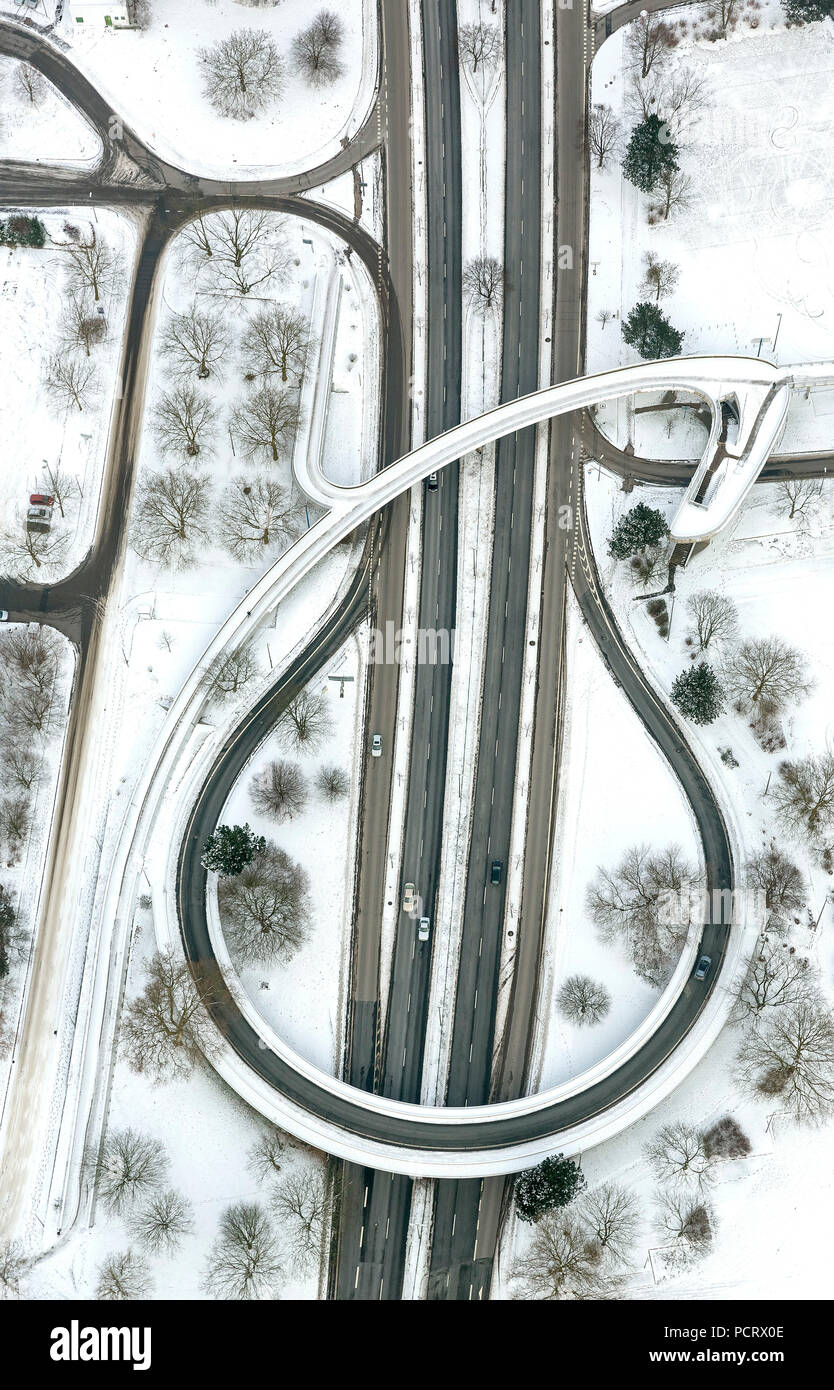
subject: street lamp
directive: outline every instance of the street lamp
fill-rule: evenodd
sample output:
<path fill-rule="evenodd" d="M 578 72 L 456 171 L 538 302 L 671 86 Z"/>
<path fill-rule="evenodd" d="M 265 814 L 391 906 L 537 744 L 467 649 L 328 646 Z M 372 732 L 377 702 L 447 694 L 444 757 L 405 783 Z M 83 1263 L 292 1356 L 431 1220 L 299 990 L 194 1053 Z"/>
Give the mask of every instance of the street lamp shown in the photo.
<path fill-rule="evenodd" d="M 777 317 L 778 321 L 776 333 L 773 342 L 773 350 L 774 356 L 776 349 L 776 344 L 778 339 L 779 333 L 781 326 L 782 316 L 783 318 L 782 312 L 778 312 Z"/>

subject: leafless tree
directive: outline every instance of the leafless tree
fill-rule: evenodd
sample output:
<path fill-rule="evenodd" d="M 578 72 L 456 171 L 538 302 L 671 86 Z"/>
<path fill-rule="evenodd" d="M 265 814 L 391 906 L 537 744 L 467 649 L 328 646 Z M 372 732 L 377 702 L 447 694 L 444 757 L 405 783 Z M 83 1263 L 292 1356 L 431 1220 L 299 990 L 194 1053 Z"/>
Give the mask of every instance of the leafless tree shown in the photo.
<path fill-rule="evenodd" d="M 707 1130 L 703 1136 L 705 1150 L 709 1158 L 724 1159 L 735 1159 L 747 1156 L 751 1151 L 750 1141 L 736 1120 L 730 1116 L 724 1116 Z"/>
<path fill-rule="evenodd" d="M 308 792 L 306 780 L 298 763 L 282 760 L 273 760 L 254 776 L 250 784 L 250 794 L 253 806 L 262 814 L 278 822 L 292 819 L 306 808 Z"/>
<path fill-rule="evenodd" d="M 561 986 L 557 996 L 557 1002 L 560 1012 L 569 1020 L 579 1025 L 592 1025 L 600 1020 L 608 1013 L 611 1003 L 611 997 L 605 987 L 585 974 L 576 974 L 568 977 Z"/>
<path fill-rule="evenodd" d="M 177 453 L 193 459 L 202 451 L 212 453 L 212 434 L 217 418 L 217 412 L 209 394 L 189 383 L 183 383 L 161 394 L 153 414 L 154 429 L 157 440 L 162 451 Z"/>
<path fill-rule="evenodd" d="M 266 1212 L 256 1203 L 237 1203 L 227 1208 L 221 1217 L 219 1237 L 209 1255 L 205 1277 L 206 1291 L 216 1299 L 248 1299 L 274 1298 L 281 1273 L 281 1268 L 276 1237 Z"/>
<path fill-rule="evenodd" d="M 612 320 L 614 316 L 612 311 L 604 308 L 597 311 L 595 318 L 598 323 L 599 322 L 603 331 L 608 321 Z"/>
<path fill-rule="evenodd" d="M 710 590 L 701 590 L 692 594 L 687 601 L 687 609 L 694 623 L 700 652 L 706 651 L 712 642 L 732 639 L 737 631 L 738 617 L 736 608 L 732 601 L 720 593 Z"/>
<path fill-rule="evenodd" d="M 659 69 L 665 65 L 672 50 L 677 46 L 678 40 L 674 29 L 655 14 L 644 13 L 627 27 L 625 44 L 628 63 L 639 72 L 644 80 L 653 69 Z"/>
<path fill-rule="evenodd" d="M 32 578 L 43 567 L 57 566 L 63 559 L 67 551 L 68 537 L 60 532 L 31 531 L 22 524 L 19 529 L 8 530 L 0 534 L 0 565 L 4 574 L 24 581 Z"/>
<path fill-rule="evenodd" d="M 0 645 L 0 650 L 7 670 L 26 686 L 41 691 L 51 691 L 57 674 L 61 648 L 61 639 L 54 629 L 42 626 L 35 628 L 14 628 L 4 633 Z"/>
<path fill-rule="evenodd" d="M 726 38 L 727 34 L 735 28 L 739 19 L 743 0 L 711 0 L 707 10 L 707 18 L 714 27 L 714 37 Z"/>
<path fill-rule="evenodd" d="M 192 563 L 196 547 L 209 543 L 210 537 L 211 503 L 210 481 L 208 475 L 181 468 L 147 472 L 140 480 L 136 505 L 132 537 L 132 545 L 143 558 L 167 567 L 182 568 Z"/>
<path fill-rule="evenodd" d="M 690 66 L 679 69 L 661 84 L 657 97 L 657 105 L 671 137 L 675 140 L 679 140 L 696 125 L 701 111 L 709 104 L 710 91 L 706 78 Z"/>
<path fill-rule="evenodd" d="M 272 842 L 267 842 L 266 850 L 235 876 L 221 878 L 218 883 L 218 897 L 223 928 L 237 957 L 243 965 L 289 959 L 306 940 L 309 916 L 309 895 L 307 875 L 304 870 Z"/>
<path fill-rule="evenodd" d="M 2 836 L 7 863 L 15 863 L 19 862 L 23 846 L 28 836 L 31 824 L 31 808 L 28 796 L 20 793 L 4 797 L 0 805 L 0 836 Z"/>
<path fill-rule="evenodd" d="M 768 931 L 780 931 L 784 929 L 786 916 L 801 909 L 806 899 L 806 886 L 801 870 L 772 843 L 767 850 L 763 850 L 749 859 L 746 866 L 751 887 L 764 893 L 768 916 L 766 926 Z"/>
<path fill-rule="evenodd" d="M 128 1127 L 108 1131 L 97 1153 L 89 1155 L 85 1167 L 95 1182 L 97 1195 L 111 1213 L 120 1214 L 129 1209 L 138 1198 L 146 1196 L 164 1182 L 168 1167 L 168 1158 L 161 1142 Z"/>
<path fill-rule="evenodd" d="M 12 735 L 4 742 L 2 750 L 2 765 L 11 783 L 24 791 L 33 791 L 40 783 L 44 774 L 42 759 L 38 752 L 28 743 L 23 743 Z"/>
<path fill-rule="evenodd" d="M 187 245 L 203 267 L 208 267 L 212 283 L 218 292 L 234 298 L 245 297 L 269 281 L 280 284 L 286 280 L 289 264 L 284 218 L 272 212 L 243 208 L 219 213 L 205 219 L 200 230 L 193 224 L 195 231 Z M 212 250 L 210 259 L 199 249 L 207 234 Z"/>
<path fill-rule="evenodd" d="M 47 89 L 47 82 L 39 70 L 24 62 L 19 62 L 16 66 L 14 74 L 15 85 L 19 94 L 33 106 L 39 106 L 45 97 Z"/>
<path fill-rule="evenodd" d="M 193 265 L 199 269 L 214 257 L 214 234 L 212 230 L 218 219 L 214 216 L 199 213 L 194 219 L 188 222 L 179 234 L 178 244 L 184 263 Z"/>
<path fill-rule="evenodd" d="M 471 298 L 477 311 L 485 314 L 488 309 L 501 304 L 504 286 L 504 268 L 495 257 L 482 256 L 470 260 L 464 267 L 462 281 L 464 290 Z"/>
<path fill-rule="evenodd" d="M 272 104 L 281 94 L 284 84 L 284 62 L 274 41 L 265 29 L 242 28 L 207 48 L 198 51 L 203 67 L 203 83 L 206 96 L 220 114 L 233 119 L 248 120 Z"/>
<path fill-rule="evenodd" d="M 69 284 L 81 297 L 90 292 L 97 303 L 105 293 L 116 287 L 118 280 L 118 266 L 115 255 L 106 242 L 94 234 L 89 242 L 78 242 L 69 246 L 66 253 L 69 259 Z"/>
<path fill-rule="evenodd" d="M 321 795 L 328 801 L 333 802 L 343 799 L 348 795 L 350 788 L 350 778 L 343 768 L 333 765 L 324 765 L 319 768 L 316 778 L 316 786 Z"/>
<path fill-rule="evenodd" d="M 526 1297 L 537 1300 L 570 1300 L 603 1297 L 606 1275 L 600 1256 L 600 1249 L 587 1229 L 577 1216 L 560 1209 L 546 1213 L 534 1227 L 532 1239 L 526 1251 L 516 1262 L 515 1274 L 522 1282 Z"/>
<path fill-rule="evenodd" d="M 300 511 L 296 495 L 285 488 L 279 481 L 263 474 L 257 474 L 253 478 L 237 477 L 231 481 L 224 492 L 218 515 L 218 537 L 224 547 L 239 560 L 254 564 L 272 549 L 297 538 L 300 522 Z"/>
<path fill-rule="evenodd" d="M 686 208 L 691 200 L 692 187 L 690 178 L 678 169 L 666 168 L 661 174 L 658 186 L 662 196 L 659 206 L 659 211 L 664 220 L 667 220 L 672 210 Z"/>
<path fill-rule="evenodd" d="M 58 465 L 51 465 L 47 463 L 41 475 L 39 486 L 42 490 L 55 498 L 62 518 L 66 517 L 66 509 L 70 499 L 80 494 L 79 482 L 75 476 L 66 472 Z"/>
<path fill-rule="evenodd" d="M 764 1098 L 799 1121 L 820 1122 L 834 1111 L 834 1025 L 829 1008 L 820 996 L 811 995 L 792 1004 L 766 1012 L 757 1025 L 747 1029 L 737 1058 L 737 1079 L 744 1088 Z"/>
<path fill-rule="evenodd" d="M 29 1261 L 22 1245 L 16 1239 L 0 1243 L 0 1298 L 16 1298 L 20 1296 L 22 1282 L 29 1266 Z"/>
<path fill-rule="evenodd" d="M 696 1128 L 682 1121 L 665 1124 L 645 1148 L 646 1157 L 659 1180 L 685 1186 L 696 1186 L 701 1189 L 713 1180 L 713 1161 L 707 1156 L 702 1136 Z"/>
<path fill-rule="evenodd" d="M 261 674 L 261 667 L 251 643 L 245 642 L 232 651 L 219 653 L 208 666 L 206 674 L 206 684 L 212 695 L 222 698 L 243 689 Z"/>
<path fill-rule="evenodd" d="M 822 494 L 822 480 L 806 479 L 788 479 L 778 483 L 777 492 L 780 500 L 788 510 L 789 520 L 797 516 L 804 516 L 811 502 Z"/>
<path fill-rule="evenodd" d="M 282 1230 L 288 1237 L 291 1262 L 298 1269 L 308 1269 L 319 1260 L 324 1225 L 329 1213 L 326 1186 L 320 1169 L 306 1168 L 298 1173 L 290 1173 L 278 1183 L 273 1199 L 273 1209 L 281 1221 Z"/>
<path fill-rule="evenodd" d="M 314 18 L 310 24 L 296 35 L 292 47 L 293 58 L 307 81 L 314 86 L 330 85 L 344 73 L 344 65 L 339 55 L 344 39 L 344 26 L 337 13 L 331 10 L 322 10 Z"/>
<path fill-rule="evenodd" d="M 30 936 L 19 924 L 12 897 L 3 885 L 0 885 L 0 979 L 5 978 L 9 973 L 14 962 L 22 958 Z M 2 1011 L 0 1011 L 0 1024 L 2 1024 Z"/>
<path fill-rule="evenodd" d="M 152 1195 L 146 1205 L 137 1212 L 130 1223 L 132 1231 L 136 1238 L 151 1251 L 172 1254 L 178 1249 L 184 1237 L 192 1232 L 194 1228 L 192 1205 L 185 1196 L 174 1189 L 167 1189 Z"/>
<path fill-rule="evenodd" d="M 332 733 L 332 722 L 326 696 L 322 693 L 312 693 L 303 691 L 291 700 L 278 721 L 276 732 L 281 746 L 290 750 L 302 749 L 306 752 L 317 753 Z"/>
<path fill-rule="evenodd" d="M 597 167 L 603 169 L 607 159 L 615 153 L 618 147 L 620 138 L 620 124 L 611 107 L 606 104 L 596 103 L 591 108 L 588 126 L 588 138 L 591 151 L 597 160 Z"/>
<path fill-rule="evenodd" d="M 140 1254 L 129 1250 L 111 1254 L 104 1261 L 99 1270 L 95 1296 L 100 1301 L 133 1301 L 149 1298 L 153 1287 L 150 1267 L 146 1259 Z"/>
<path fill-rule="evenodd" d="M 712 1243 L 714 1230 L 714 1217 L 711 1208 L 703 1197 L 676 1192 L 659 1194 L 657 1228 L 661 1237 L 680 1242 L 691 1253 L 705 1253 Z"/>
<path fill-rule="evenodd" d="M 502 45 L 500 31 L 497 25 L 480 20 L 478 22 L 461 25 L 458 30 L 458 48 L 461 61 L 476 73 L 480 67 L 487 68 L 495 66 L 500 59 Z"/>
<path fill-rule="evenodd" d="M 280 1130 L 271 1127 L 261 1134 L 249 1151 L 248 1165 L 256 1178 L 262 1181 L 273 1177 L 281 1171 L 286 1145 L 285 1137 Z"/>
<path fill-rule="evenodd" d="M 679 277 L 679 268 L 673 262 L 659 258 L 654 252 L 650 251 L 644 254 L 644 278 L 640 289 L 647 294 L 653 294 L 656 303 L 675 291 Z"/>
<path fill-rule="evenodd" d="M 616 1265 L 627 1265 L 639 1230 L 640 1223 L 638 1203 L 633 1193 L 613 1182 L 605 1182 L 582 1197 L 578 1210 L 583 1221 L 590 1231 L 603 1256 Z"/>
<path fill-rule="evenodd" d="M 57 728 L 57 711 L 54 706 L 52 690 L 39 689 L 31 685 L 22 685 L 13 692 L 8 705 L 8 720 L 11 727 L 30 734 L 36 733 L 45 738 Z"/>
<path fill-rule="evenodd" d="M 218 975 L 214 965 L 188 964 L 167 953 L 157 953 L 151 958 L 143 990 L 128 1006 L 122 1029 L 122 1042 L 126 1059 L 133 1070 L 159 1080 L 187 1076 L 204 1055 L 211 1056 L 218 1046 L 217 1035 L 206 1012 L 218 995 Z"/>
<path fill-rule="evenodd" d="M 265 385 L 252 394 L 241 399 L 233 411 L 232 428 L 245 455 L 250 458 L 266 457 L 277 463 L 283 455 L 288 455 L 293 445 L 299 420 L 299 408 L 296 393 L 288 389 Z"/>
<path fill-rule="evenodd" d="M 168 359 L 176 372 L 186 376 L 196 371 L 197 377 L 202 380 L 219 375 L 219 369 L 230 344 L 230 336 L 226 322 L 220 312 L 200 308 L 195 299 L 185 312 L 173 314 L 168 320 L 163 331 L 160 350 Z"/>
<path fill-rule="evenodd" d="M 55 354 L 47 360 L 44 378 L 44 385 L 49 395 L 59 407 L 67 409 L 74 406 L 80 411 L 97 397 L 99 390 L 99 377 L 97 368 L 94 363 L 86 358 L 71 354 Z"/>
<path fill-rule="evenodd" d="M 814 973 L 807 957 L 802 956 L 785 942 L 773 941 L 762 935 L 750 962 L 745 976 L 737 991 L 735 1013 L 738 1018 L 752 1017 L 757 1018 L 765 1009 L 792 1004 L 806 997 L 814 987 Z"/>
<path fill-rule="evenodd" d="M 790 832 L 795 834 L 808 833 L 813 837 L 825 833 L 834 819 L 834 752 L 829 748 L 819 755 L 809 755 L 801 759 L 784 761 L 779 768 L 779 780 L 773 791 L 774 800 L 783 823 Z"/>
<path fill-rule="evenodd" d="M 749 640 L 741 644 L 731 655 L 726 664 L 725 678 L 728 688 L 737 699 L 747 705 L 758 706 L 767 714 L 776 713 L 788 704 L 802 700 L 811 690 L 811 682 L 806 675 L 807 657 L 778 637 Z"/>
<path fill-rule="evenodd" d="M 71 293 L 65 304 L 61 332 L 62 341 L 70 349 L 83 348 L 86 357 L 90 357 L 92 347 L 102 342 L 106 336 L 106 321 L 104 317 L 96 313 L 92 305 L 80 295 Z"/>
<path fill-rule="evenodd" d="M 666 979 L 687 935 L 692 918 L 693 906 L 703 888 L 703 880 L 693 866 L 686 862 L 679 847 L 672 845 L 653 854 L 646 845 L 630 848 L 614 871 L 600 869 L 588 892 L 588 909 L 604 940 L 620 940 L 627 946 L 637 973 L 652 984 L 660 984 Z"/>
<path fill-rule="evenodd" d="M 280 374 L 282 383 L 287 383 L 290 378 L 299 385 L 303 379 L 307 355 L 311 341 L 307 317 L 289 304 L 275 303 L 267 309 L 260 311 L 252 318 L 243 340 L 242 348 L 245 359 L 256 373 L 265 376 Z"/>

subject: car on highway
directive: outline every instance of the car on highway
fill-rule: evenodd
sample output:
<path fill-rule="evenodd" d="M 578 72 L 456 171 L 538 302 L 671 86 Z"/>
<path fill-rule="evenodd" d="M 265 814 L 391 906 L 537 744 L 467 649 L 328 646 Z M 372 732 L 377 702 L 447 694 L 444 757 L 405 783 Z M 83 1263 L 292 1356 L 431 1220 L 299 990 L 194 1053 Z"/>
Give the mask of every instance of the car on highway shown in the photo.
<path fill-rule="evenodd" d="M 405 883 L 402 910 L 408 913 L 413 911 L 416 905 L 417 899 L 415 886 L 412 882 Z"/>
<path fill-rule="evenodd" d="M 381 736 L 378 732 L 372 735 L 371 748 L 371 754 L 373 757 L 377 757 L 381 756 L 382 750 L 382 743 Z"/>
<path fill-rule="evenodd" d="M 427 917 L 421 917 L 419 922 L 417 936 L 419 941 L 423 942 L 428 941 L 430 933 L 430 919 Z"/>
<path fill-rule="evenodd" d="M 9 614 L 7 610 L 0 610 L 0 622 L 6 622 L 9 618 Z"/>
<path fill-rule="evenodd" d="M 708 974 L 711 964 L 711 957 L 704 955 L 699 959 L 695 972 L 695 979 L 700 980 L 704 980 Z"/>
<path fill-rule="evenodd" d="M 438 473 L 433 472 L 427 476 L 427 486 L 429 490 L 434 491 L 438 489 Z"/>
<path fill-rule="evenodd" d="M 494 885 L 500 884 L 502 878 L 503 864 L 501 860 L 493 860 L 491 865 L 490 882 Z"/>

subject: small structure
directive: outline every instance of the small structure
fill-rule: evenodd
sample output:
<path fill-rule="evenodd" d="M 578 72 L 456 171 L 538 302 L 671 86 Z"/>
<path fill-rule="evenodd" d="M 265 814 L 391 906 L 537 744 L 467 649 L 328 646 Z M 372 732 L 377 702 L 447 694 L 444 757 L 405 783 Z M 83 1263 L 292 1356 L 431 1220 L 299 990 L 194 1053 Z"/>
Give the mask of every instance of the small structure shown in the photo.
<path fill-rule="evenodd" d="M 133 24 L 133 0 L 69 0 L 69 14 L 72 23 L 76 25 L 91 25 L 99 28 L 106 27 L 120 28 L 129 27 Z"/>

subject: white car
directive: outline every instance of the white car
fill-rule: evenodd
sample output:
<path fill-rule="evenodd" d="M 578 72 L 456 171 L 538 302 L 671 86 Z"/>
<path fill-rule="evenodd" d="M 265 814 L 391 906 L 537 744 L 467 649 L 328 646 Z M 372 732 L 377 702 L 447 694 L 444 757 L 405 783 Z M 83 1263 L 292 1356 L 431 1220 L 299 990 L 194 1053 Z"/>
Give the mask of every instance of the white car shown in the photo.
<path fill-rule="evenodd" d="M 6 622 L 9 618 L 9 614 L 7 610 L 0 610 L 0 622 Z"/>
<path fill-rule="evenodd" d="M 416 889 L 413 883 L 409 882 L 405 884 L 402 910 L 407 913 L 413 912 L 417 901 Z"/>
<path fill-rule="evenodd" d="M 380 757 L 382 752 L 382 743 L 381 736 L 378 732 L 372 735 L 371 750 L 371 755 L 374 757 Z"/>
<path fill-rule="evenodd" d="M 419 941 L 423 942 L 428 941 L 430 933 L 430 919 L 427 917 L 421 917 L 418 928 L 417 936 Z"/>

